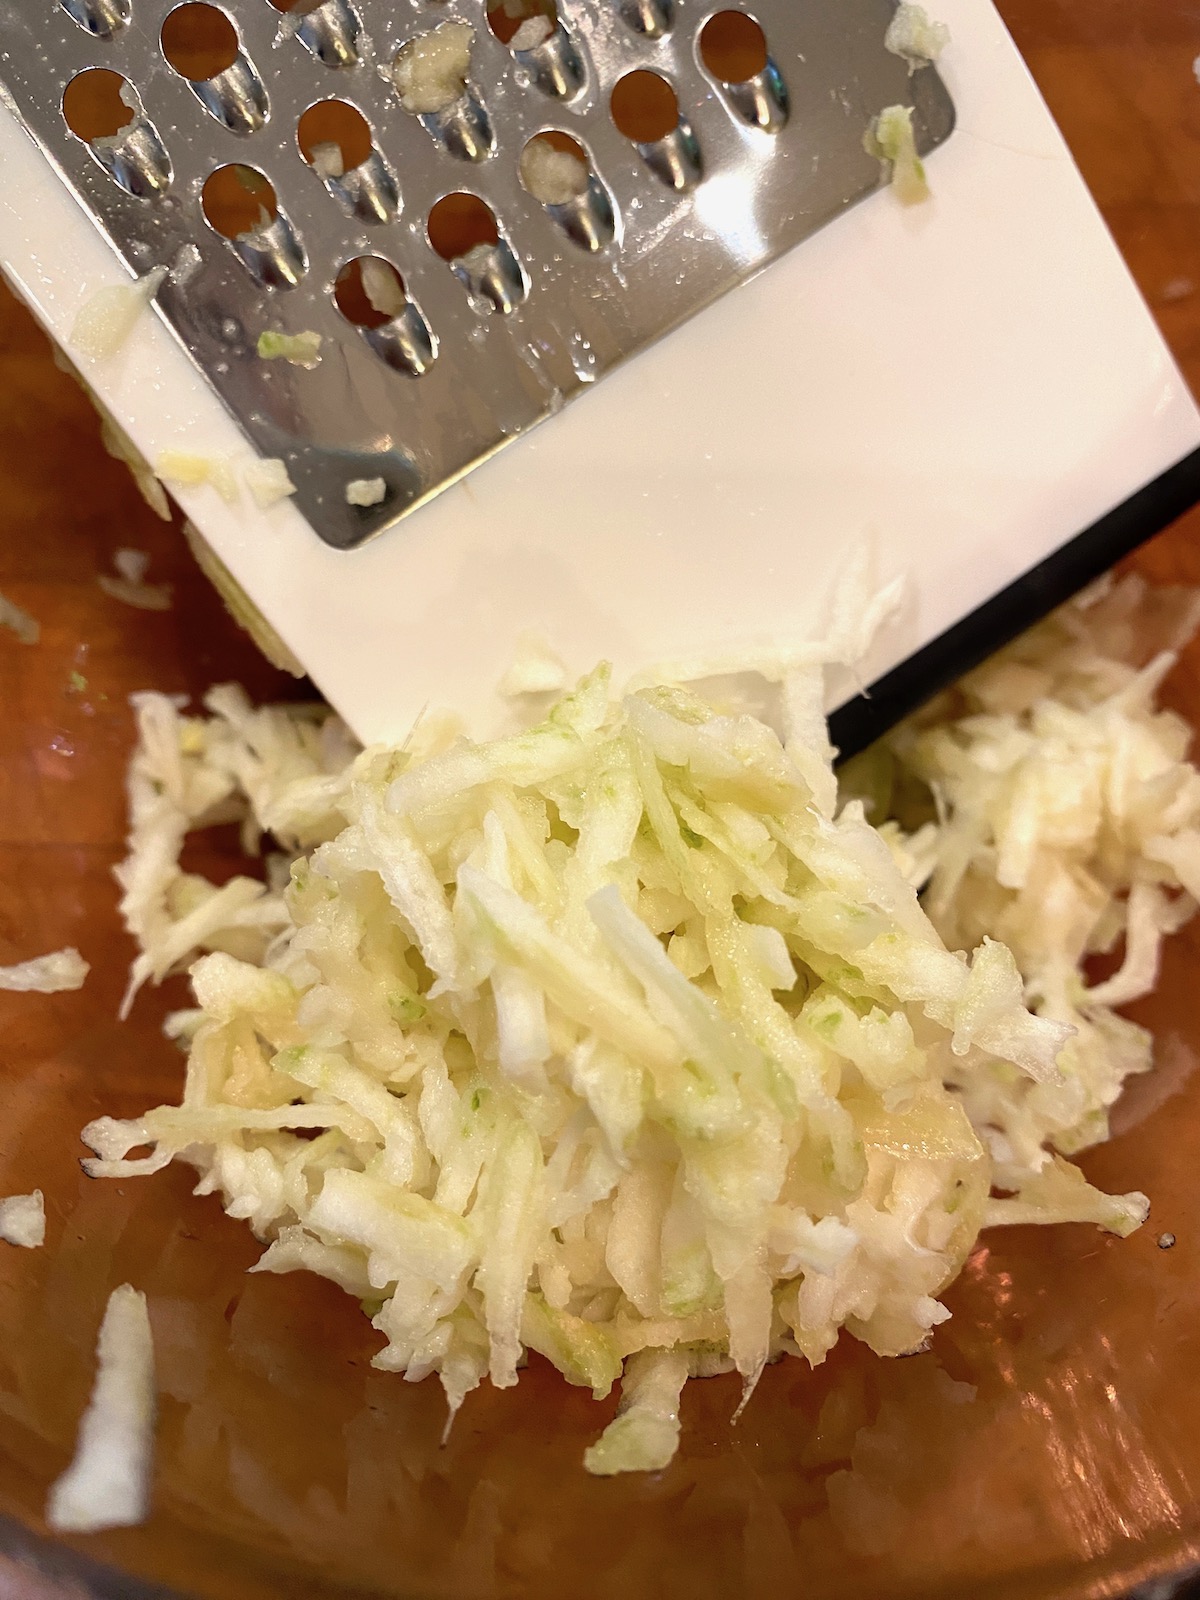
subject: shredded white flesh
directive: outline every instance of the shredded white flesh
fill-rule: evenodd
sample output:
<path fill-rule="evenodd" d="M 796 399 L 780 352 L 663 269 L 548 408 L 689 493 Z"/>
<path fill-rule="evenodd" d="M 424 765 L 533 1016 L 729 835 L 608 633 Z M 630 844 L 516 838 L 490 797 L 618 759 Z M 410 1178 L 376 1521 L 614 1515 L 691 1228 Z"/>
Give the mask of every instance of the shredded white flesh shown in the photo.
<path fill-rule="evenodd" d="M 243 468 L 243 479 L 257 507 L 261 510 L 267 509 L 296 493 L 284 461 L 278 458 L 262 458 L 248 462 Z"/>
<path fill-rule="evenodd" d="M 8 966 L 0 966 L 0 990 L 51 993 L 77 990 L 81 988 L 90 969 L 89 965 L 75 948 L 70 947 Z"/>
<path fill-rule="evenodd" d="M 233 466 L 227 458 L 200 454 L 171 449 L 161 452 L 154 462 L 154 473 L 159 480 L 173 487 L 190 488 L 211 486 L 227 504 L 235 504 L 238 498 L 238 485 Z"/>
<path fill-rule="evenodd" d="M 36 644 L 40 637 L 40 626 L 36 619 L 21 607 L 3 595 L 0 595 L 0 625 L 10 630 L 22 644 Z"/>
<path fill-rule="evenodd" d="M 312 147 L 311 160 L 313 168 L 322 179 L 332 180 L 345 176 L 345 163 L 342 150 L 337 142 L 323 142 Z"/>
<path fill-rule="evenodd" d="M 381 315 L 393 320 L 402 314 L 406 307 L 407 301 L 403 285 L 398 276 L 388 263 L 373 257 L 366 257 L 361 259 L 361 280 L 364 293 L 370 305 Z"/>
<path fill-rule="evenodd" d="M 30 1249 L 41 1247 L 45 1239 L 45 1209 L 42 1191 L 36 1190 L 29 1194 L 17 1195 L 0 1199 L 0 1239 L 14 1246 Z"/>
<path fill-rule="evenodd" d="M 555 32 L 555 24 L 545 14 L 537 14 L 526 18 L 521 22 L 509 41 L 509 48 L 515 52 L 524 52 L 537 48 L 548 40 Z"/>
<path fill-rule="evenodd" d="M 864 149 L 891 169 L 891 189 L 904 205 L 916 204 L 928 199 L 930 194 L 924 166 L 917 152 L 913 127 L 913 110 L 909 106 L 896 105 L 885 108 L 874 120 L 864 137 Z"/>
<path fill-rule="evenodd" d="M 1162 940 L 1193 916 L 1200 893 L 1200 774 L 1186 758 L 1191 732 L 1178 715 L 1156 708 L 1157 690 L 1200 620 L 1200 594 L 1184 590 L 1148 591 L 1142 579 L 1133 577 L 1093 588 L 981 667 L 846 771 L 843 789 L 860 794 L 879 816 L 892 808 L 922 825 L 934 842 L 923 905 L 948 946 L 966 949 L 987 932 L 1004 941 L 1016 957 L 1026 1001 L 1037 1015 L 1075 1030 L 1059 1059 L 1059 1079 L 1034 1086 L 993 1062 L 978 1072 L 952 1074 L 951 1081 L 991 1149 L 1000 1184 L 1021 1189 L 1032 1175 L 1048 1173 L 1046 1146 L 1070 1155 L 1108 1136 L 1108 1113 L 1127 1078 L 1152 1066 L 1151 1035 L 1113 1009 L 1149 994 L 1156 984 Z M 1089 983 L 1088 961 L 1121 952 L 1116 971 L 1104 981 Z"/>
<path fill-rule="evenodd" d="M 902 0 L 896 11 L 885 35 L 885 47 L 906 61 L 911 72 L 937 61 L 950 41 L 950 30 L 945 24 L 931 19 L 921 5 Z"/>
<path fill-rule="evenodd" d="M 751 715 L 721 714 L 689 690 L 661 685 L 614 699 L 605 668 L 592 673 L 526 733 L 475 745 L 444 720 L 425 719 L 402 749 L 356 751 L 338 720 L 316 708 L 251 708 L 237 689 L 213 691 L 207 718 L 187 717 L 164 695 L 139 696 L 130 856 L 121 871 L 126 922 L 142 946 L 131 988 L 190 963 L 197 1005 L 175 1029 L 190 1047 L 183 1103 L 85 1129 L 93 1176 L 133 1177 L 183 1158 L 267 1246 L 257 1270 L 319 1272 L 362 1300 L 383 1340 L 375 1364 L 415 1379 L 437 1372 L 453 1414 L 483 1377 L 507 1387 L 530 1349 L 600 1397 L 629 1369 L 622 1415 L 588 1455 L 595 1472 L 658 1468 L 674 1451 L 683 1374 L 736 1368 L 749 1394 L 768 1359 L 789 1352 L 820 1363 L 844 1329 L 883 1355 L 918 1350 L 948 1313 L 938 1301 L 986 1223 L 1087 1220 L 1124 1235 L 1145 1219 L 1144 1195 L 1104 1196 L 1040 1143 L 1019 1152 L 997 1141 L 997 1102 L 1061 1149 L 1045 1113 L 1099 1047 L 1084 1005 L 1063 1016 L 1031 992 L 995 923 L 964 907 L 971 934 L 943 938 L 912 885 L 922 862 L 942 858 L 951 824 L 870 826 L 859 798 L 840 806 L 820 704 L 823 662 L 839 658 L 864 618 L 887 604 L 845 594 L 844 641 L 790 654 L 785 671 L 787 743 Z M 188 829 L 241 818 L 248 846 L 273 838 L 267 885 L 245 876 L 218 888 L 178 869 Z"/>
<path fill-rule="evenodd" d="M 96 291 L 81 306 L 73 325 L 70 341 L 73 349 L 96 361 L 109 359 L 126 343 L 139 319 L 151 302 L 168 273 L 168 269 L 161 265 L 134 282 L 109 286 Z"/>
<path fill-rule="evenodd" d="M 259 357 L 266 360 L 281 359 L 288 363 L 312 370 L 319 365 L 321 358 L 322 335 L 315 331 L 308 330 L 293 334 L 270 330 L 266 330 L 259 335 L 256 348 Z"/>
<path fill-rule="evenodd" d="M 348 482 L 345 489 L 345 497 L 348 504 L 359 507 L 368 508 L 381 503 L 387 496 L 387 483 L 382 477 L 368 479 L 355 479 Z"/>
<path fill-rule="evenodd" d="M 399 50 L 393 63 L 393 79 L 403 107 L 413 114 L 434 114 L 448 110 L 463 98 L 471 65 L 471 51 L 475 35 L 474 29 L 467 23 L 447 22 L 411 41 Z"/>
<path fill-rule="evenodd" d="M 155 1404 L 153 1343 L 145 1296 L 124 1284 L 111 1294 L 99 1332 L 96 1376 L 91 1398 L 80 1424 L 75 1456 L 69 1468 L 50 1489 L 45 1518 L 50 1528 L 65 1532 L 92 1532 L 115 1527 L 133 1526 L 144 1520 L 148 1510 L 152 1463 Z"/>
<path fill-rule="evenodd" d="M 520 161 L 520 175 L 525 188 L 542 204 L 559 206 L 568 204 L 586 192 L 589 184 L 589 168 L 576 154 L 556 148 L 543 138 L 534 137 L 524 148 Z"/>

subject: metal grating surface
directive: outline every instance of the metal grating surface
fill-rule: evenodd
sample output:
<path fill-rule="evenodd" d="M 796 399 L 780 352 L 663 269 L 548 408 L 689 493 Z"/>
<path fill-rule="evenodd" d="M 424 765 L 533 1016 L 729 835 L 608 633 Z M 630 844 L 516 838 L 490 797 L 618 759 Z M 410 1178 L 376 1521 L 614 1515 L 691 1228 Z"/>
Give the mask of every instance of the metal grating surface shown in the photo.
<path fill-rule="evenodd" d="M 894 0 L 759 0 L 753 11 L 769 42 L 769 68 L 747 84 L 725 85 L 703 65 L 699 31 L 722 6 L 700 0 L 558 0 L 558 31 L 534 50 L 516 54 L 489 30 L 482 0 L 333 0 L 285 16 L 265 0 L 229 0 L 220 8 L 238 29 L 238 64 L 210 82 L 192 82 L 168 65 L 159 36 L 172 0 L 0 0 L 0 79 L 9 101 L 125 261 L 139 275 L 158 263 L 173 267 L 156 304 L 260 453 L 285 459 L 301 511 L 325 541 L 347 549 L 380 532 L 636 352 L 807 237 L 881 182 L 880 164 L 863 151 L 863 131 L 884 105 L 910 103 L 922 154 L 949 136 L 955 113 L 934 69 L 915 72 L 882 47 Z M 401 46 L 449 20 L 474 27 L 468 100 L 442 118 L 414 116 L 402 106 L 389 68 Z M 204 220 L 200 191 L 215 168 L 242 163 L 270 179 L 284 220 L 259 238 L 258 273 Z M 75 75 L 98 66 L 119 72 L 136 92 L 140 114 L 116 145 L 96 151 L 66 127 L 62 92 Z M 362 111 L 374 138 L 370 165 L 325 181 L 299 153 L 296 124 L 314 102 L 337 98 Z M 544 207 L 521 184 L 518 164 L 527 140 L 546 129 L 569 133 L 588 153 L 592 176 L 587 194 L 567 207 Z M 398 268 L 409 300 L 397 321 L 369 336 L 340 313 L 332 294 L 338 270 L 355 256 L 379 256 Z M 457 271 L 431 248 L 426 219 L 439 198 L 457 191 L 482 197 L 499 222 L 501 246 Z M 638 146 L 616 128 L 609 105 L 614 85 L 638 68 L 657 72 L 674 86 L 682 117 L 676 134 Z M 323 359 L 312 371 L 257 356 L 257 337 L 265 329 L 319 332 Z M 347 482 L 383 477 L 386 498 L 369 508 L 346 503 Z M 263 286 L 281 241 L 296 283 Z M 387 210 L 394 185 L 395 215 L 368 222 L 352 208 Z M 161 192 L 142 199 L 121 185 L 153 186 L 156 160 Z M 237 132 L 221 119 L 261 125 Z"/>

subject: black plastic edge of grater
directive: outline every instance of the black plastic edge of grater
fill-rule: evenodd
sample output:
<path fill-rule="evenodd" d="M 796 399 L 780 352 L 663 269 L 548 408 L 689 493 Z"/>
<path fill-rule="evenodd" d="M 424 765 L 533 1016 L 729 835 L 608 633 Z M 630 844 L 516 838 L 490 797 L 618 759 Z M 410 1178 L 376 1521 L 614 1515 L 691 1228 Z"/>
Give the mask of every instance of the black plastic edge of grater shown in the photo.
<path fill-rule="evenodd" d="M 1183 458 L 864 691 L 830 715 L 830 736 L 841 761 L 861 752 L 903 718 L 1067 600 L 1127 554 L 1168 527 L 1200 502 L 1200 447 Z"/>

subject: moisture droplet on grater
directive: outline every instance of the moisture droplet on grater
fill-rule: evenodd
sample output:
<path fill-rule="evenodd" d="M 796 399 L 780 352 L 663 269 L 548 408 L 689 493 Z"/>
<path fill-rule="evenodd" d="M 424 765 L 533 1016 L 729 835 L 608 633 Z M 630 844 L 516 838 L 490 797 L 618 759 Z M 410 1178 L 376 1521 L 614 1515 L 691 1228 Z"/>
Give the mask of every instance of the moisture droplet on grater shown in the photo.
<path fill-rule="evenodd" d="M 693 10 L 673 0 L 305 0 L 0 0 L 0 79 L 22 119 L 134 274 L 171 266 L 156 306 L 261 456 L 283 459 L 298 490 L 292 502 L 331 545 L 350 548 L 384 528 L 679 323 L 883 184 L 880 166 L 862 151 L 862 132 L 886 105 L 911 106 L 921 155 L 949 136 L 954 111 L 933 67 L 914 74 L 883 46 L 896 0 L 723 0 Z M 435 110 L 405 109 L 395 67 L 407 48 L 458 25 L 459 70 Z M 320 336 L 322 360 L 315 370 L 257 358 L 261 329 Z M 384 479 L 389 492 L 379 504 L 347 506 L 345 483 Z M 542 58 L 570 47 L 579 70 L 547 79 Z M 478 235 L 443 236 L 458 209 L 457 228 L 474 212 Z"/>

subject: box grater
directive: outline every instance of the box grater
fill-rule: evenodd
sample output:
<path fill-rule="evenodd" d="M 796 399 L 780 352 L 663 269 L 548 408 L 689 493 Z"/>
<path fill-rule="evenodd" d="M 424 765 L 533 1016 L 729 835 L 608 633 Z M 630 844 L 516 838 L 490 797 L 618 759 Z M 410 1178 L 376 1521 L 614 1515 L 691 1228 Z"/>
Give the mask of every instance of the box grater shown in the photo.
<path fill-rule="evenodd" d="M 840 559 L 869 540 L 882 577 L 909 570 L 915 595 L 868 667 L 911 696 L 1016 625 L 1191 495 L 1198 416 L 987 0 L 952 0 L 945 79 L 884 49 L 893 0 L 768 0 L 737 10 L 689 0 L 569 0 L 486 12 L 480 0 L 332 0 L 283 12 L 266 0 L 174 5 L 168 0 L 0 0 L 0 78 L 4 91 L 0 252 L 9 275 L 69 353 L 73 316 L 97 286 L 167 266 L 154 309 L 116 357 L 77 364 L 151 462 L 167 449 L 283 459 L 296 493 L 285 505 L 228 507 L 207 487 L 178 495 L 223 564 L 364 736 L 396 735 L 430 699 L 457 704 L 487 723 L 493 687 L 523 633 L 542 634 L 573 670 L 606 655 L 627 672 L 661 661 L 732 663 L 812 632 Z M 862 137 L 879 111 L 907 104 L 936 196 L 926 207 L 900 207 Z M 471 40 L 458 94 L 432 110 L 404 104 L 395 66 L 446 29 Z M 126 126 L 89 139 L 70 109 L 101 72 L 120 87 Z M 581 157 L 581 181 L 553 200 L 531 191 L 524 158 L 532 143 Z M 260 355 L 261 336 L 319 335 L 319 360 L 304 366 Z"/>

